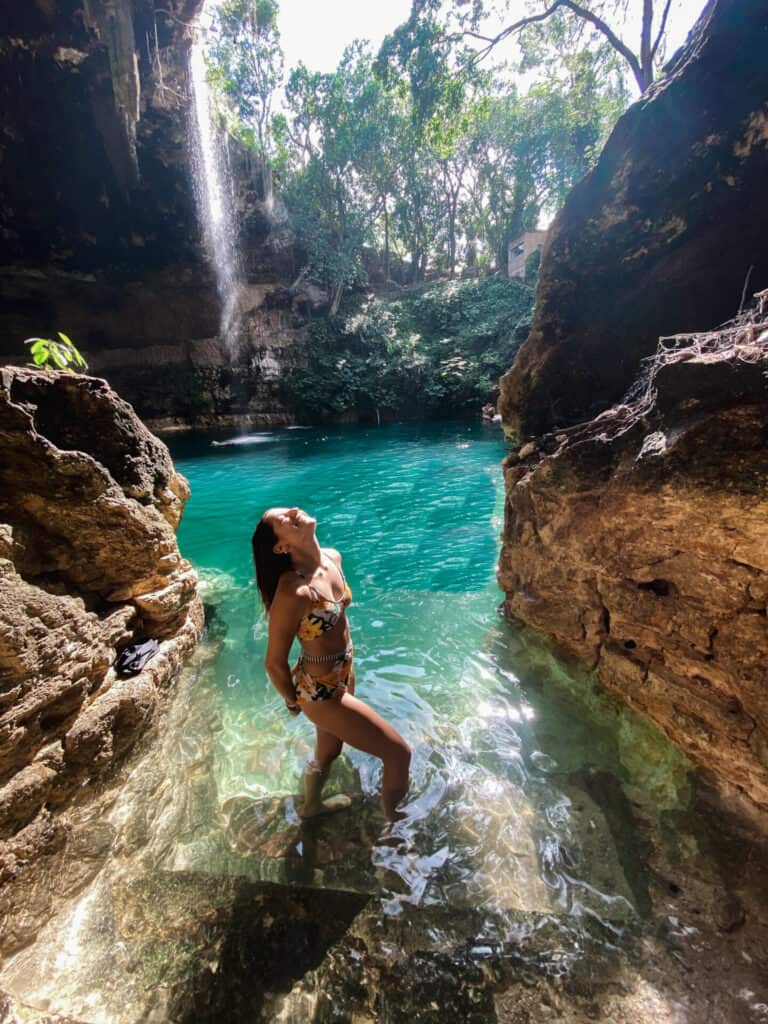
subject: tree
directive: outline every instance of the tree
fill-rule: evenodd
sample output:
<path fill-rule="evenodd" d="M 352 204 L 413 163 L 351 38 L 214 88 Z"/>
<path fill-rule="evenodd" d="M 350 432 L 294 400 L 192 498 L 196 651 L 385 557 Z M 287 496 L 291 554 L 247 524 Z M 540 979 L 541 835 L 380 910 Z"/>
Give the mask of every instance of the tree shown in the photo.
<path fill-rule="evenodd" d="M 561 11 L 526 30 L 522 61 L 544 69 L 536 85 L 523 96 L 501 74 L 467 63 L 457 75 L 451 59 L 451 40 L 432 12 L 433 0 L 417 1 L 414 17 L 394 33 L 375 62 L 365 42 L 348 46 L 335 72 L 313 72 L 300 63 L 288 76 L 285 109 L 273 115 L 273 103 L 283 63 L 275 24 L 276 0 L 225 0 L 219 11 L 210 56 L 211 73 L 228 103 L 230 128 L 260 156 L 267 195 L 273 170 L 306 258 L 300 277 L 311 277 L 329 290 L 331 314 L 336 314 L 346 290 L 365 284 L 376 261 L 389 281 L 395 259 L 402 282 L 405 263 L 411 283 L 422 282 L 432 270 L 455 276 L 462 265 L 505 267 L 508 241 L 525 229 L 536 226 L 543 212 L 555 212 L 567 191 L 594 161 L 599 146 L 627 99 L 616 71 L 618 60 L 610 45 L 581 40 Z M 456 9 L 463 19 L 465 5 L 457 0 Z"/>
<path fill-rule="evenodd" d="M 606 8 L 621 6 L 613 0 L 585 0 L 584 4 L 572 0 L 553 0 L 543 11 L 522 18 L 510 24 L 494 36 L 488 36 L 477 30 L 481 8 L 472 13 L 473 28 L 465 28 L 462 33 L 465 38 L 471 38 L 486 44 L 470 59 L 480 61 L 496 46 L 505 39 L 520 32 L 530 26 L 548 20 L 558 12 L 564 12 L 583 23 L 592 26 L 627 65 L 641 93 L 651 85 L 655 77 L 655 63 L 663 41 L 672 0 L 642 0 L 640 40 L 636 50 L 632 50 L 608 22 Z M 660 12 L 658 26 L 654 29 L 655 15 Z"/>
<path fill-rule="evenodd" d="M 361 256 L 364 244 L 373 238 L 373 226 L 381 211 L 382 185 L 380 181 L 373 183 L 366 177 L 381 147 L 381 86 L 371 75 L 371 61 L 362 44 L 356 43 L 346 49 L 337 70 L 329 74 L 309 71 L 303 64 L 292 71 L 286 90 L 289 114 L 280 126 L 293 150 L 293 163 L 286 186 L 286 200 L 295 217 L 308 252 L 308 272 L 322 280 L 332 292 L 331 313 L 336 313 L 345 288 L 366 279 Z"/>
<path fill-rule="evenodd" d="M 232 127 L 244 143 L 257 154 L 263 197 L 269 202 L 272 196 L 272 162 L 274 147 L 271 127 L 273 106 L 277 92 L 282 83 L 284 61 L 277 24 L 278 0 L 224 0 L 215 11 L 208 54 L 209 77 L 235 115 Z"/>

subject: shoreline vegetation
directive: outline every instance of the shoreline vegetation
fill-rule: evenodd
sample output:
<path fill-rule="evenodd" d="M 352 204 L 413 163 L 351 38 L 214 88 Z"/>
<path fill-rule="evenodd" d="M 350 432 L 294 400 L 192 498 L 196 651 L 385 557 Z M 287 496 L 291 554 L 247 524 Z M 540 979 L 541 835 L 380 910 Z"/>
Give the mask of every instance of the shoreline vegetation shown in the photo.
<path fill-rule="evenodd" d="M 498 378 L 510 366 L 517 348 L 529 334 L 534 294 L 532 285 L 498 275 L 474 280 L 440 282 L 424 286 L 397 299 L 379 297 L 371 293 L 352 302 L 338 316 L 318 316 L 310 322 L 306 364 L 296 369 L 283 384 L 285 401 L 294 409 L 298 422 L 343 422 L 351 418 L 364 422 L 413 417 L 414 409 L 425 419 L 479 414 L 481 406 L 498 398 Z"/>

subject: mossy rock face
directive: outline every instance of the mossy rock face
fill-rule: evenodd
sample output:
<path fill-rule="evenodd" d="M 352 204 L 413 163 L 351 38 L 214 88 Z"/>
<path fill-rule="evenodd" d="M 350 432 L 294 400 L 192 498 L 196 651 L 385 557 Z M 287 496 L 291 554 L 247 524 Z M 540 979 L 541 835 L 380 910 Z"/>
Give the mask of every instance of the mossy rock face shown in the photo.
<path fill-rule="evenodd" d="M 768 166 L 765 101 L 768 91 L 768 9 L 762 0 L 714 0 L 706 8 L 689 41 L 658 82 L 619 120 L 594 170 L 574 188 L 548 234 L 538 282 L 536 315 L 531 333 L 502 382 L 502 413 L 506 424 L 524 437 L 584 421 L 619 400 L 636 377 L 641 359 L 655 351 L 659 336 L 713 328 L 736 314 L 749 270 L 750 293 L 768 286 L 768 208 L 762 199 Z"/>

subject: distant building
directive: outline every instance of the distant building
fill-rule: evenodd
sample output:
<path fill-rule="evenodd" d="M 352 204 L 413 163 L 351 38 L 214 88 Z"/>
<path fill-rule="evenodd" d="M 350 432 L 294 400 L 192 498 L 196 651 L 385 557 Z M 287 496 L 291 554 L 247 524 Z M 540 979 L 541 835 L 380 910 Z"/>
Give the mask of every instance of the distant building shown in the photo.
<path fill-rule="evenodd" d="M 526 261 L 530 254 L 541 249 L 546 235 L 546 230 L 532 230 L 526 232 L 510 242 L 508 246 L 508 262 L 507 266 L 509 278 L 524 278 Z"/>

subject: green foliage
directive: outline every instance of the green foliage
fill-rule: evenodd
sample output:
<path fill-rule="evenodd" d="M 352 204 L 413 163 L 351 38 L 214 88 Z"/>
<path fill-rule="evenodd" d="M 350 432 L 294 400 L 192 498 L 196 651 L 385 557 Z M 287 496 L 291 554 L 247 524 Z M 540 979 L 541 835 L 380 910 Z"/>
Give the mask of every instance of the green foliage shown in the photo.
<path fill-rule="evenodd" d="M 370 297 L 346 315 L 312 321 L 307 366 L 294 371 L 285 385 L 286 397 L 306 420 L 315 422 L 339 417 L 352 411 L 369 420 L 380 414 L 391 416 L 442 416 L 475 413 L 483 403 L 495 397 L 499 376 L 509 368 L 519 345 L 530 331 L 533 291 L 523 283 L 498 276 L 472 281 L 432 285 L 416 294 L 391 303 Z"/>
<path fill-rule="evenodd" d="M 263 193 L 266 197 L 271 192 L 271 175 L 274 146 L 271 128 L 275 98 L 282 83 L 284 62 L 277 25 L 278 3 L 274 0 L 223 0 L 215 10 L 208 52 L 208 77 L 220 100 L 229 130 L 247 146 L 255 151 L 261 163 Z"/>
<path fill-rule="evenodd" d="M 351 203 L 339 183 L 318 158 L 313 158 L 291 177 L 284 188 L 283 196 L 291 212 L 293 225 L 299 236 L 306 254 L 308 275 L 332 292 L 339 293 L 342 288 L 366 283 L 366 275 L 362 260 L 363 247 L 367 238 L 364 212 Z"/>
<path fill-rule="evenodd" d="M 519 42 L 524 55 L 520 70 L 557 68 L 565 55 L 585 52 L 598 63 L 609 63 L 623 80 L 632 79 L 642 93 L 653 81 L 657 70 L 665 63 L 665 36 L 670 0 L 557 0 L 530 0 L 525 4 L 511 0 L 415 0 L 410 17 L 384 41 L 376 64 L 381 73 L 391 76 L 404 73 L 421 92 L 420 117 L 427 117 L 440 105 L 442 98 L 464 82 L 500 43 L 513 37 Z M 631 38 L 636 31 L 634 50 Z"/>
<path fill-rule="evenodd" d="M 32 364 L 43 369 L 59 369 L 74 373 L 73 366 L 87 371 L 87 364 L 76 347 L 67 335 L 57 331 L 60 341 L 50 339 L 36 338 L 27 339 L 24 343 L 30 345 L 30 353 L 32 357 Z"/>
<path fill-rule="evenodd" d="M 283 59 L 277 27 L 278 0 L 223 0 L 215 16 L 207 64 L 229 127 L 259 157 L 266 197 L 274 181 L 289 211 L 305 260 L 302 274 L 330 291 L 332 313 L 337 314 L 344 293 L 366 284 L 372 272 L 401 284 L 418 284 L 433 271 L 453 278 L 463 266 L 488 271 L 505 267 L 509 240 L 554 214 L 571 187 L 593 165 L 601 145 L 627 101 L 616 52 L 582 28 L 584 23 L 561 11 L 524 32 L 520 67 L 538 72 L 536 83 L 521 96 L 504 68 L 481 70 L 467 45 L 464 31 L 481 28 L 486 0 L 418 0 L 409 19 L 386 40 L 375 60 L 365 42 L 351 43 L 334 72 L 315 72 L 300 64 L 292 69 L 285 84 L 285 109 L 275 114 L 273 103 L 283 80 Z"/>

